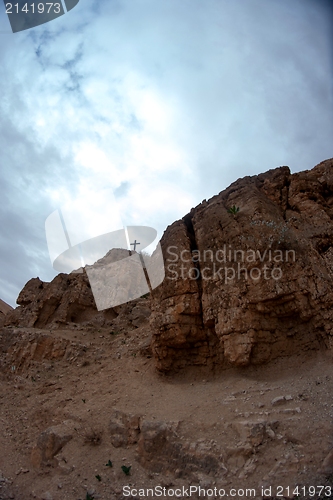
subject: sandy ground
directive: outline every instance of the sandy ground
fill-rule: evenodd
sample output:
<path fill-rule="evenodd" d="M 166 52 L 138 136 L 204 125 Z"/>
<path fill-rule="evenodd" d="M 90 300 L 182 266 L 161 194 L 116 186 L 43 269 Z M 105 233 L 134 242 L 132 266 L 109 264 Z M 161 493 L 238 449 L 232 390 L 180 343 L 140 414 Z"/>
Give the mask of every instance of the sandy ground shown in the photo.
<path fill-rule="evenodd" d="M 27 329 L 11 329 L 17 341 L 15 349 L 0 354 L 0 484 L 0 499 L 76 500 L 125 498 L 123 486 L 131 484 L 132 488 L 146 488 L 161 485 L 167 488 L 196 485 L 207 488 L 224 487 L 230 498 L 230 488 L 256 488 L 256 498 L 263 498 L 261 487 L 272 487 L 272 497 L 276 495 L 278 485 L 283 487 L 281 498 L 292 498 L 291 490 L 298 485 L 330 485 L 329 474 L 321 474 L 321 464 L 333 445 L 332 355 L 328 351 L 304 353 L 292 358 L 281 358 L 266 366 L 227 370 L 221 373 L 209 374 L 202 369 L 192 369 L 184 373 L 171 376 L 162 376 L 156 373 L 149 349 L 149 331 L 142 327 L 127 333 L 112 334 L 108 331 L 81 331 L 71 330 L 39 332 L 71 342 L 73 355 L 56 359 L 36 359 L 19 350 L 20 338 Z M 109 426 L 110 418 L 115 409 L 141 416 L 142 420 L 175 422 L 180 443 L 210 442 L 211 451 L 218 449 L 224 469 L 223 475 L 205 473 L 188 476 L 179 470 L 155 473 L 139 464 L 136 444 L 118 448 L 112 447 Z M 56 462 L 36 468 L 31 461 L 31 452 L 42 430 L 70 422 L 73 437 L 56 456 Z M 266 425 L 265 436 L 257 441 L 252 428 L 257 423 Z M 131 466 L 130 475 L 126 477 L 121 465 Z M 156 451 L 157 456 L 169 462 L 162 449 Z M 302 498 L 320 498 L 304 490 Z M 285 397 L 274 404 L 273 399 L 281 396 Z M 235 498 L 251 498 L 238 494 Z M 105 466 L 111 459 L 112 467 Z"/>

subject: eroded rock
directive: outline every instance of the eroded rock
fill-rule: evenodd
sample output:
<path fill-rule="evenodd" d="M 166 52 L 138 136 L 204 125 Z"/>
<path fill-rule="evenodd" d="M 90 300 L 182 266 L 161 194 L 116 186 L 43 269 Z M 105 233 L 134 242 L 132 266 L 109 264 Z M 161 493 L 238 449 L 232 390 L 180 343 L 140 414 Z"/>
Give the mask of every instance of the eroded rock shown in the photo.
<path fill-rule="evenodd" d="M 333 450 L 332 448 L 325 458 L 322 465 L 321 470 L 323 474 L 330 475 L 333 473 Z"/>
<path fill-rule="evenodd" d="M 8 304 L 2 300 L 0 298 L 0 326 L 4 323 L 5 319 L 5 316 L 13 310 L 13 308 Z"/>
<path fill-rule="evenodd" d="M 149 323 L 150 309 L 150 299 L 137 299 L 128 303 L 101 311 L 97 310 L 89 281 L 86 273 L 59 274 L 50 283 L 41 281 L 38 277 L 31 279 L 21 291 L 17 300 L 19 307 L 7 313 L 3 320 L 5 326 L 25 327 L 57 329 L 70 327 L 72 328 L 80 326 L 85 327 L 118 329 L 134 329 Z"/>
<path fill-rule="evenodd" d="M 37 443 L 33 448 L 31 454 L 31 462 L 34 467 L 39 467 L 42 465 L 52 464 L 56 466 L 57 462 L 54 458 L 61 450 L 73 437 L 72 431 L 69 425 L 63 424 L 62 425 L 54 426 L 47 429 L 40 434 L 38 438 Z"/>
<path fill-rule="evenodd" d="M 140 417 L 137 415 L 130 415 L 125 413 L 121 411 L 115 410 L 110 420 L 109 426 L 109 430 L 111 435 L 111 442 L 114 447 L 120 447 L 129 445 L 137 443 L 140 430 Z"/>
<path fill-rule="evenodd" d="M 256 176 L 240 179 L 218 195 L 203 202 L 182 219 L 167 228 L 161 240 L 166 272 L 166 279 L 153 293 L 152 315 L 151 320 L 154 330 L 152 346 L 158 370 L 166 372 L 192 365 L 208 366 L 212 369 L 265 363 L 279 356 L 288 356 L 301 351 L 332 348 L 333 292 L 333 160 L 326 160 L 311 170 L 292 174 L 288 167 L 281 167 Z M 235 205 L 240 210 L 234 214 L 227 210 Z"/>

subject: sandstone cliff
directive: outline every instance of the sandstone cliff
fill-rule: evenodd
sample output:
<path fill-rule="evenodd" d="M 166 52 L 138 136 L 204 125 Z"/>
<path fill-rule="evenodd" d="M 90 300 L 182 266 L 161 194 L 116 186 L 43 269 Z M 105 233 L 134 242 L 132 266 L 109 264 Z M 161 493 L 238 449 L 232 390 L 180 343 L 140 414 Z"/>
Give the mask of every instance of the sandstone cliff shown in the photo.
<path fill-rule="evenodd" d="M 26 327 L 55 329 L 67 327 L 76 328 L 115 328 L 119 330 L 130 328 L 135 328 L 146 322 L 150 314 L 150 300 L 140 299 L 112 308 L 101 311 L 97 310 L 90 284 L 85 270 L 81 268 L 70 274 L 60 273 L 50 282 L 44 282 L 37 277 L 29 280 L 18 296 L 17 301 L 18 307 L 7 314 L 3 322 L 5 326 Z M 97 261 L 94 267 L 99 267 L 120 260 L 128 255 L 128 251 L 123 249 L 112 249 L 104 258 Z"/>
<path fill-rule="evenodd" d="M 207 365 L 211 367 L 241 366 L 264 363 L 276 357 L 294 354 L 301 350 L 330 348 L 332 344 L 333 262 L 333 159 L 321 163 L 312 170 L 291 174 L 288 167 L 281 167 L 256 176 L 239 179 L 223 192 L 208 201 L 204 201 L 184 217 L 167 228 L 161 240 L 166 270 L 165 280 L 153 293 L 153 350 L 159 371 L 170 371 L 189 365 Z"/>
<path fill-rule="evenodd" d="M 133 485 L 129 498 L 138 498 L 140 488 L 164 486 L 173 497 L 175 489 L 194 485 L 209 491 L 215 487 L 227 497 L 233 487 L 244 499 L 244 488 L 252 488 L 257 499 L 282 497 L 299 498 L 298 487 L 312 498 L 314 485 L 325 485 L 325 493 L 332 491 L 333 456 L 331 391 L 332 381 L 331 317 L 333 253 L 331 216 L 333 199 L 332 159 L 309 171 L 291 175 L 287 167 L 240 180 L 169 227 L 162 238 L 166 272 L 165 281 L 150 295 L 104 311 L 97 312 L 86 272 L 59 275 L 49 284 L 36 277 L 27 283 L 18 298 L 19 307 L 3 316 L 7 326 L 0 328 L 0 446 L 5 458 L 0 464 L 0 499 L 70 500 L 77 498 L 124 499 L 124 488 Z M 193 365 L 207 367 L 165 377 L 157 375 L 156 364 L 159 371 L 169 372 Z M 122 259 L 122 252 L 117 250 L 108 254 L 97 266 L 114 258 Z M 215 372 L 229 366 L 246 367 Z M 154 255 L 148 266 L 154 266 Z"/>
<path fill-rule="evenodd" d="M 1 325 L 4 321 L 5 315 L 14 309 L 8 304 L 2 300 L 0 298 L 0 323 Z"/>
<path fill-rule="evenodd" d="M 228 188 L 208 201 L 204 201 L 184 217 L 167 228 L 161 240 L 166 273 L 163 283 L 153 291 L 151 300 L 138 300 L 98 313 L 86 273 L 59 274 L 51 283 L 44 283 L 38 277 L 29 281 L 16 300 L 20 306 L 5 316 L 4 324 L 8 326 L 46 328 L 62 328 L 66 325 L 97 328 L 134 328 L 147 322 L 150 315 L 150 328 L 153 332 L 152 345 L 158 371 L 168 372 L 192 365 L 206 366 L 213 370 L 233 366 L 265 363 L 279 356 L 287 356 L 306 350 L 330 349 L 332 344 L 333 210 L 333 160 L 326 160 L 311 170 L 292 174 L 288 167 L 281 167 L 256 176 L 239 179 Z M 122 259 L 124 250 L 115 249 L 95 265 Z"/>

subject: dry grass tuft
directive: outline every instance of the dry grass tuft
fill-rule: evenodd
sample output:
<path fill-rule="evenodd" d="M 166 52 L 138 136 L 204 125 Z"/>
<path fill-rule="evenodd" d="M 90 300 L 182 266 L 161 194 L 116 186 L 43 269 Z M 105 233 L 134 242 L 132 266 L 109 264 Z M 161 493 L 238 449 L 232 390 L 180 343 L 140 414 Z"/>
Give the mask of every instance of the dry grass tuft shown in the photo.
<path fill-rule="evenodd" d="M 102 441 L 103 430 L 94 428 L 90 427 L 92 428 L 86 429 L 85 428 L 82 434 L 84 442 L 84 444 L 88 444 L 94 446 L 100 445 Z"/>

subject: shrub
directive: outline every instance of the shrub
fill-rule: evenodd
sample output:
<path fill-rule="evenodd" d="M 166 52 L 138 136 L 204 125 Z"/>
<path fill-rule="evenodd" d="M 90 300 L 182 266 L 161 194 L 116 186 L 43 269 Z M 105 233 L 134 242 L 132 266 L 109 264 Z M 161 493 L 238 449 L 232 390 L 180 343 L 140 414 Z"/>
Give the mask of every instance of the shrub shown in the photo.
<path fill-rule="evenodd" d="M 128 466 L 128 467 L 124 465 L 122 466 L 121 467 L 122 471 L 123 469 L 124 474 L 128 476 L 129 474 L 130 476 L 130 472 L 131 466 Z"/>
<path fill-rule="evenodd" d="M 229 213 L 234 215 L 239 212 L 239 207 L 237 207 L 234 205 L 227 210 L 228 212 Z"/>

